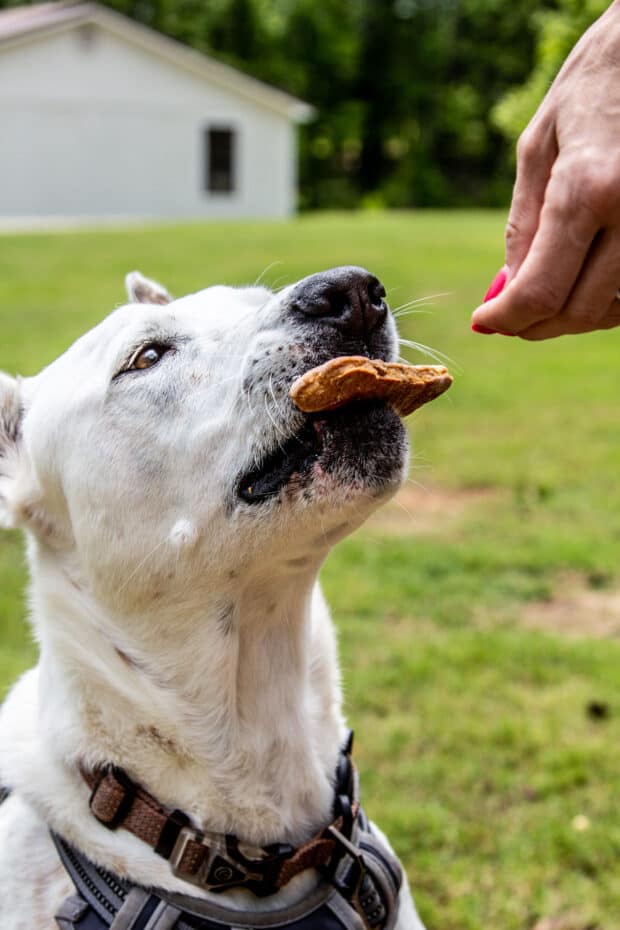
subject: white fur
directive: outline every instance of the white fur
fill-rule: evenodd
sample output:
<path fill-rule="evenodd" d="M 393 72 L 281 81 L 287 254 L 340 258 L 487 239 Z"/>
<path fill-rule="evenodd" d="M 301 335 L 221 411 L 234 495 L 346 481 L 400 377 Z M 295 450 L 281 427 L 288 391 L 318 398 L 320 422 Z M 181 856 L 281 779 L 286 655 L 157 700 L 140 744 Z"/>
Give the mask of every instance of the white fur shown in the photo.
<path fill-rule="evenodd" d="M 272 352 L 291 357 L 301 350 L 292 339 L 282 310 L 284 297 L 260 289 L 236 290 L 217 286 L 171 303 L 166 290 L 134 273 L 127 282 L 131 297 L 142 302 L 149 293 L 156 304 L 122 306 L 39 375 L 19 383 L 0 374 L 0 522 L 26 530 L 31 578 L 31 617 L 40 648 L 40 663 L 14 686 L 0 714 L 0 781 L 15 792 L 0 810 L 0 930 L 53 930 L 53 913 L 69 890 L 46 831 L 50 825 L 100 864 L 139 883 L 199 894 L 171 874 L 168 864 L 126 831 L 109 832 L 92 817 L 79 766 L 109 761 L 121 766 L 164 803 L 187 812 L 205 829 L 236 834 L 251 843 L 302 842 L 330 818 L 333 774 L 344 730 L 334 631 L 315 577 L 332 543 L 359 525 L 379 502 L 375 496 L 317 473 L 310 501 L 293 493 L 279 506 L 230 508 L 230 477 L 274 445 L 297 416 L 280 389 L 266 391 Z M 138 346 L 171 334 L 179 345 L 149 371 L 115 376 Z M 407 892 L 403 894 L 398 930 L 421 928 Z M 306 893 L 314 878 L 310 872 L 289 883 L 282 897 L 293 900 Z M 247 892 L 228 895 L 234 906 L 245 907 Z M 260 390 L 244 389 L 244 378 L 250 369 Z"/>
<path fill-rule="evenodd" d="M 170 543 L 176 548 L 181 549 L 192 545 L 198 538 L 198 531 L 195 525 L 189 519 L 180 519 L 174 525 L 171 530 L 169 537 Z"/>

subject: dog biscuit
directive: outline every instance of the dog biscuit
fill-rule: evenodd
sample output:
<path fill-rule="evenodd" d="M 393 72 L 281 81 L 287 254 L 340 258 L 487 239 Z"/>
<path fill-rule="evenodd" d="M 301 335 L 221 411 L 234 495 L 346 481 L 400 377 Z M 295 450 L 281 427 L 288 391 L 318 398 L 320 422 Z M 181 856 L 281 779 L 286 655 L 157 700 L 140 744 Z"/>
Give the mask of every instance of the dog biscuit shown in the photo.
<path fill-rule="evenodd" d="M 298 408 L 304 412 L 311 413 L 333 410 L 353 401 L 368 399 L 382 399 L 389 403 L 402 418 L 443 393 L 449 388 L 453 380 L 447 369 L 442 366 L 399 364 L 370 359 L 360 356 L 338 357 L 310 370 L 296 380 L 291 387 L 290 396 Z"/>

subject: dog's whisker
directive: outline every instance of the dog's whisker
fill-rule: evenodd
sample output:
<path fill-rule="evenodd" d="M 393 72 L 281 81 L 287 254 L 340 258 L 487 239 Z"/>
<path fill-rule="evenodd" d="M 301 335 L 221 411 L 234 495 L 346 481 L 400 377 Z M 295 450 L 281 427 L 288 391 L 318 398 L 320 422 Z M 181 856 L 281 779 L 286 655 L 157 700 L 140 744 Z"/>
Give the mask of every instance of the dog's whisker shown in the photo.
<path fill-rule="evenodd" d="M 440 292 L 429 295 L 408 301 L 396 308 L 392 310 L 393 315 L 397 315 L 401 311 L 418 305 L 422 305 L 432 300 L 443 297 L 452 296 L 454 292 Z"/>
<path fill-rule="evenodd" d="M 397 318 L 410 310 L 414 310 L 418 308 L 422 308 L 431 304 L 431 298 L 420 301 L 416 301 L 403 304 L 391 310 L 393 316 Z"/>
<path fill-rule="evenodd" d="M 426 494 L 431 494 L 431 489 L 427 486 L 420 482 L 410 477 L 406 478 L 406 484 L 410 484 L 418 490 L 422 490 Z"/>
<path fill-rule="evenodd" d="M 269 375 L 268 386 L 274 405 L 275 411 L 285 423 L 288 418 L 288 414 L 282 400 L 278 400 L 275 392 L 273 378 L 273 373 Z"/>
<path fill-rule="evenodd" d="M 276 279 L 272 287 L 273 294 L 278 294 L 287 287 L 289 286 L 290 282 L 286 280 L 286 276 L 283 275 Z M 278 282 L 284 280 L 285 280 L 285 283 L 278 287 Z"/>
<path fill-rule="evenodd" d="M 442 295 L 436 294 L 432 294 L 417 298 L 413 298 L 399 305 L 393 312 L 396 312 L 401 309 L 423 304 L 432 299 Z"/>
<path fill-rule="evenodd" d="M 223 378 L 208 385 L 207 386 L 206 390 L 211 390 L 216 388 L 222 385 L 235 381 L 239 379 L 239 374 L 237 373 L 232 376 L 227 378 Z"/>
<path fill-rule="evenodd" d="M 286 411 L 281 402 L 278 401 L 276 397 L 273 385 L 273 376 L 272 373 L 269 377 L 268 385 L 273 401 L 276 412 L 280 414 L 283 420 L 286 420 L 287 416 Z"/>
<path fill-rule="evenodd" d="M 447 355 L 421 343 L 412 340 L 399 337 L 398 341 L 400 345 L 421 353 L 422 354 L 427 356 L 442 364 L 447 363 L 454 367 L 458 367 L 455 361 Z"/>
<path fill-rule="evenodd" d="M 273 425 L 275 432 L 281 436 L 285 441 L 290 438 L 281 428 L 277 423 L 272 414 L 269 408 L 267 396 L 264 396 L 264 402 L 265 410 L 270 420 Z M 284 452 L 284 448 L 281 442 L 278 442 L 279 448 Z"/>
<path fill-rule="evenodd" d="M 433 311 L 425 309 L 421 305 L 421 307 L 410 309 L 404 309 L 397 313 L 393 313 L 395 318 L 400 319 L 403 317 L 415 315 L 432 315 Z M 431 307 L 435 305 L 429 304 L 425 306 Z"/>
<path fill-rule="evenodd" d="M 280 260 L 275 260 L 268 265 L 259 275 L 252 286 L 257 288 L 264 277 L 270 270 L 278 265 L 282 265 L 284 261 Z"/>
<path fill-rule="evenodd" d="M 242 387 L 242 396 L 245 397 L 247 404 L 249 410 L 253 421 L 256 421 L 256 415 L 253 407 L 251 401 L 251 394 L 249 389 Z"/>
<path fill-rule="evenodd" d="M 414 524 L 416 519 L 412 511 L 405 505 L 396 497 L 394 498 L 394 502 L 408 517 Z"/>
<path fill-rule="evenodd" d="M 125 582 L 118 588 L 117 595 L 124 591 L 136 575 L 160 548 L 168 542 L 168 538 L 166 537 L 156 544 L 138 564 L 125 580 Z"/>

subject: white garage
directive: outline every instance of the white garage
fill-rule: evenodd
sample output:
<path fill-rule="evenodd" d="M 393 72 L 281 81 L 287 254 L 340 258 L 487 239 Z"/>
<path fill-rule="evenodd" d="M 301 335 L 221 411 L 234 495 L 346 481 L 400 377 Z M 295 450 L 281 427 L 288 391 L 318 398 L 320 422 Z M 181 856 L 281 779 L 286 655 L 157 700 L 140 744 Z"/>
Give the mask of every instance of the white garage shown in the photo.
<path fill-rule="evenodd" d="M 294 211 L 296 200 L 296 125 L 312 116 L 311 106 L 167 38 L 95 3 L 48 3 L 0 11 L 0 218 L 56 217 L 93 219 L 179 217 L 211 218 L 284 217 Z"/>

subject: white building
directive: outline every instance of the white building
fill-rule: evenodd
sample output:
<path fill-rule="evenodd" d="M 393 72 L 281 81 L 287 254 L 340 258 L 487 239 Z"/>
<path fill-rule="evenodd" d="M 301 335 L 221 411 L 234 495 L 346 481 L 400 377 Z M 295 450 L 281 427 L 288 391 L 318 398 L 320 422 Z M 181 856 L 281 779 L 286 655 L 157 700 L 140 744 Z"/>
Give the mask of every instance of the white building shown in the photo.
<path fill-rule="evenodd" d="M 0 217 L 201 217 L 205 218 L 284 217 L 294 210 L 296 199 L 296 124 L 309 118 L 313 111 L 307 104 L 165 37 L 95 3 L 46 3 L 0 11 Z"/>

